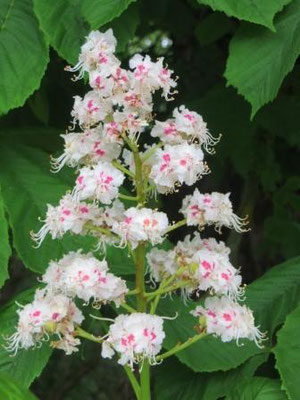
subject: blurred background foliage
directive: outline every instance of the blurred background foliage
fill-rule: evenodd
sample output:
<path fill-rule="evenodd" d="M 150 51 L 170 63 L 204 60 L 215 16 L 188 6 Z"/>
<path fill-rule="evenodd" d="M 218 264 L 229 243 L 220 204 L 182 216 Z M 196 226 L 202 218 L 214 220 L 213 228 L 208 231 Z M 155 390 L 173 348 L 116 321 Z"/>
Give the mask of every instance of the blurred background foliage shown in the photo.
<path fill-rule="evenodd" d="M 74 95 L 82 95 L 88 90 L 83 81 L 73 83 L 64 67 L 76 63 L 80 47 L 90 30 L 112 28 L 119 41 L 118 54 L 125 66 L 135 52 L 148 53 L 154 58 L 163 56 L 169 66 L 178 76 L 178 92 L 174 102 L 166 103 L 158 96 L 154 108 L 159 120 L 169 117 L 173 108 L 182 104 L 202 115 L 213 135 L 223 134 L 215 154 L 206 158 L 212 173 L 198 183 L 200 191 L 229 191 L 239 215 L 250 215 L 251 231 L 243 235 L 226 231 L 222 237 L 232 249 L 232 262 L 241 268 L 245 283 L 251 283 L 273 266 L 299 254 L 300 234 L 299 216 L 300 202 L 299 194 L 300 184 L 298 151 L 300 143 L 298 116 L 300 101 L 300 66 L 297 60 L 300 50 L 300 0 L 157 0 L 1 0 L 0 7 L 0 222 L 0 284 L 4 284 L 0 296 L 1 304 L 12 303 L 13 296 L 36 283 L 36 272 L 42 273 L 50 259 L 59 257 L 66 249 L 89 248 L 92 240 L 69 237 L 57 243 L 48 238 L 40 249 L 34 250 L 28 233 L 39 228 L 38 217 L 44 215 L 47 203 L 56 203 L 73 181 L 72 172 L 66 169 L 56 176 L 49 173 L 49 155 L 61 152 L 62 143 L 59 135 L 65 132 L 69 124 Z M 171 360 L 156 369 L 156 395 L 158 399 L 214 400 L 225 396 L 229 400 L 259 398 L 235 391 L 228 393 L 235 379 L 246 379 L 244 387 L 258 393 L 274 391 L 274 400 L 287 398 L 280 389 L 274 355 L 249 355 L 226 368 L 192 366 L 193 372 L 183 364 L 190 366 L 186 360 Z M 43 373 L 32 386 L 32 391 L 42 400 L 113 399 L 130 399 L 132 395 L 122 371 L 112 363 L 101 360 L 99 354 L 87 344 L 72 358 L 55 351 Z M 15 371 L 22 362 L 33 366 L 34 372 L 17 383 L 27 387 L 40 374 L 50 355 L 45 351 L 14 362 L 0 351 L 0 371 L 19 379 Z M 268 287 L 266 299 L 273 306 L 276 292 L 278 301 L 294 292 L 284 313 L 293 311 L 299 300 L 300 267 L 299 260 L 293 263 L 293 278 L 273 289 Z M 179 219 L 178 210 L 185 195 L 192 192 L 191 188 L 183 187 L 178 193 L 158 200 L 172 221 Z M 129 276 L 132 272 L 127 257 L 113 250 L 108 254 L 116 272 Z M 0 312 L 0 330 L 2 334 L 11 329 L 6 316 L 13 320 L 12 307 L 4 305 Z M 289 398 L 299 400 L 299 391 L 285 382 Z M 169 237 L 173 243 L 182 238 L 190 230 L 183 229 Z M 248 381 L 260 364 L 260 376 Z M 300 312 L 291 317 L 291 324 L 299 322 Z M 285 318 L 281 316 L 271 332 L 276 331 Z M 250 300 L 258 286 L 250 286 Z M 279 366 L 281 378 L 289 380 Z M 229 371 L 212 373 L 220 369 Z M 205 235 L 215 234 L 208 230 Z"/>

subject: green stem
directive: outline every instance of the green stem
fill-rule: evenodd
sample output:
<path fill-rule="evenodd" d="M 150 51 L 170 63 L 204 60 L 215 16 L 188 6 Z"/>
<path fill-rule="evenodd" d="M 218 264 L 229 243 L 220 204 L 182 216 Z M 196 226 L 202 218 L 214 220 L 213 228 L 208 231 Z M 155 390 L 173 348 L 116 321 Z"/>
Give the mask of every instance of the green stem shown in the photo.
<path fill-rule="evenodd" d="M 113 160 L 112 163 L 113 166 L 121 171 L 125 174 L 134 179 L 135 177 L 134 173 L 133 173 L 117 161 L 115 160 Z"/>
<path fill-rule="evenodd" d="M 122 303 L 119 305 L 127 311 L 131 313 L 133 313 L 137 312 L 134 308 L 130 306 L 126 303 Z"/>
<path fill-rule="evenodd" d="M 143 294 L 146 299 L 147 297 L 147 301 L 151 301 L 153 297 L 160 296 L 163 294 L 176 290 L 180 288 L 185 287 L 191 284 L 193 282 L 189 280 L 185 280 L 187 281 L 182 281 L 176 284 L 174 284 L 168 287 L 159 289 L 153 292 Z"/>
<path fill-rule="evenodd" d="M 145 245 L 144 243 L 140 243 L 133 253 L 135 253 L 136 279 L 136 287 L 137 295 L 136 293 L 137 305 L 137 310 L 140 312 L 145 312 L 147 308 L 147 302 L 144 295 L 145 293 L 144 271 L 145 263 Z"/>
<path fill-rule="evenodd" d="M 133 372 L 129 366 L 125 364 L 124 369 L 131 384 L 137 399 L 137 400 L 141 400 L 141 388 Z"/>
<path fill-rule="evenodd" d="M 184 219 L 168 227 L 168 228 L 166 233 L 168 233 L 182 226 L 186 225 L 187 221 L 188 220 Z"/>
<path fill-rule="evenodd" d="M 146 358 L 143 363 L 143 366 L 140 374 L 141 386 L 141 400 L 151 400 L 151 396 L 150 377 L 150 367 L 149 362 Z"/>
<path fill-rule="evenodd" d="M 95 231 L 106 235 L 115 237 L 117 238 L 118 236 L 110 231 L 108 228 L 104 228 L 99 226 L 92 225 L 91 223 L 86 223 L 85 225 L 85 229 L 86 228 L 89 230 Z"/>
<path fill-rule="evenodd" d="M 104 340 L 100 337 L 97 337 L 87 332 L 80 327 L 78 326 L 75 331 L 76 336 L 78 336 L 97 343 L 102 343 L 103 341 Z"/>
<path fill-rule="evenodd" d="M 158 361 L 162 360 L 171 356 L 178 352 L 183 350 L 193 344 L 207 335 L 207 333 L 205 332 L 203 332 L 190 338 L 185 342 L 180 344 L 180 343 L 175 346 L 170 350 L 162 354 L 157 356 L 156 359 Z"/>
<path fill-rule="evenodd" d="M 125 200 L 134 201 L 138 202 L 138 198 L 137 196 L 133 196 L 125 195 L 121 193 L 119 193 L 118 197 Z"/>

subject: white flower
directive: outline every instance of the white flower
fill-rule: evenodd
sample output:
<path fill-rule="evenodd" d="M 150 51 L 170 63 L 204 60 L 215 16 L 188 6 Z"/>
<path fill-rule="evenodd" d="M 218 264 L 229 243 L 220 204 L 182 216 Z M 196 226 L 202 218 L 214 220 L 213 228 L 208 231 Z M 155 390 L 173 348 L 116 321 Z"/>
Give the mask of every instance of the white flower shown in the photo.
<path fill-rule="evenodd" d="M 203 153 L 201 149 L 191 144 L 184 143 L 179 145 L 167 145 L 162 149 L 158 149 L 151 158 L 152 168 L 149 177 L 154 182 L 159 193 L 163 193 L 172 192 L 176 186 L 184 183 L 191 187 L 202 175 L 207 173 L 208 169 L 203 161 Z"/>
<path fill-rule="evenodd" d="M 179 144 L 183 142 L 184 140 L 182 137 L 181 133 L 178 131 L 174 121 L 175 120 L 169 119 L 167 121 L 163 122 L 156 120 L 153 128 L 151 132 L 151 136 L 156 137 L 160 138 L 159 139 L 165 143 L 172 144 Z"/>
<path fill-rule="evenodd" d="M 210 147 L 216 145 L 220 139 L 220 135 L 218 138 L 214 138 L 209 132 L 207 128 L 207 124 L 203 120 L 202 116 L 195 112 L 189 110 L 183 105 L 173 111 L 174 122 L 177 130 L 187 138 L 189 138 L 192 140 L 197 139 L 200 144 L 203 145 L 206 150 L 210 152 Z"/>
<path fill-rule="evenodd" d="M 111 201 L 118 196 L 118 190 L 125 178 L 124 174 L 110 164 L 105 162 L 101 162 L 93 167 L 84 167 L 79 171 L 79 175 L 76 181 L 76 185 L 74 189 L 74 194 L 76 198 L 82 200 L 86 199 L 97 200 L 105 204 L 111 204 Z"/>
<path fill-rule="evenodd" d="M 75 167 L 82 164 L 96 164 L 100 161 L 111 161 L 119 156 L 121 151 L 121 147 L 118 143 L 108 140 L 100 125 L 96 128 L 92 129 L 88 129 L 81 133 L 71 132 L 60 136 L 65 140 L 64 149 L 64 153 L 58 158 L 52 158 L 52 162 L 53 172 L 58 172 L 65 164 L 71 167 Z"/>
<path fill-rule="evenodd" d="M 85 228 L 85 224 L 89 222 L 98 225 L 101 219 L 100 210 L 95 204 L 88 204 L 83 202 L 79 203 L 75 201 L 71 194 L 66 194 L 60 201 L 58 206 L 55 207 L 49 204 L 46 206 L 48 207 L 43 227 L 36 234 L 32 233 L 32 238 L 36 241 L 38 246 L 42 243 L 48 233 L 50 233 L 52 239 L 61 238 L 65 233 L 69 231 L 75 234 L 82 234 Z"/>
<path fill-rule="evenodd" d="M 139 208 L 131 207 L 125 211 L 123 221 L 114 223 L 112 227 L 112 231 L 119 235 L 126 244 L 128 240 L 135 249 L 140 241 L 150 241 L 154 245 L 162 242 L 168 227 L 168 219 L 166 214 L 162 212 L 158 212 L 147 208 Z"/>
<path fill-rule="evenodd" d="M 88 303 L 91 299 L 94 304 L 99 304 L 114 301 L 118 307 L 124 300 L 127 290 L 125 281 L 108 272 L 108 266 L 106 260 L 98 261 L 91 253 L 83 254 L 79 251 L 77 252 L 70 252 L 57 262 L 51 261 L 41 280 L 48 285 L 53 292 L 61 292 L 65 295 L 82 299 Z"/>
<path fill-rule="evenodd" d="M 105 119 L 105 117 L 112 113 L 112 104 L 110 100 L 101 98 L 96 91 L 90 91 L 82 98 L 79 96 L 74 96 L 74 105 L 71 114 L 74 120 L 74 122 L 78 121 L 79 125 L 85 127 L 93 126 L 94 125 Z"/>
<path fill-rule="evenodd" d="M 136 139 L 138 134 L 142 132 L 148 124 L 148 123 L 145 119 L 141 119 L 138 113 L 126 110 L 121 112 L 119 111 L 115 111 L 113 115 L 114 122 L 119 126 L 122 132 L 126 132 L 127 135 L 132 139 L 132 138 Z"/>
<path fill-rule="evenodd" d="M 34 346 L 41 345 L 43 340 L 49 339 L 49 334 L 56 334 L 60 338 L 66 334 L 70 335 L 75 331 L 75 326 L 81 324 L 84 318 L 81 312 L 69 298 L 61 294 L 53 295 L 44 290 L 38 290 L 32 303 L 26 305 L 17 311 L 19 316 L 17 330 L 12 336 L 8 338 L 8 344 L 6 348 L 9 351 L 17 352 L 19 348 L 27 349 Z M 69 355 L 72 351 L 76 351 L 76 348 L 68 348 Z M 80 343 L 79 341 L 73 345 L 75 346 Z"/>
<path fill-rule="evenodd" d="M 121 357 L 117 362 L 122 365 L 129 364 L 133 369 L 133 364 L 143 361 L 145 358 L 149 360 L 150 364 L 156 364 L 155 356 L 158 354 L 161 349 L 165 334 L 163 330 L 163 319 L 159 316 L 142 313 L 134 313 L 130 315 L 120 315 L 116 318 L 114 323 L 110 325 L 108 337 L 103 343 L 102 348 L 102 357 L 107 358 L 111 358 L 115 352 L 119 353 Z"/>
<path fill-rule="evenodd" d="M 151 133 L 152 137 L 159 137 L 164 143 L 171 144 L 179 144 L 186 141 L 191 142 L 195 141 L 201 145 L 210 153 L 215 152 L 210 148 L 219 142 L 221 135 L 217 138 L 215 138 L 208 132 L 207 125 L 203 120 L 202 116 L 195 112 L 190 111 L 184 106 L 180 106 L 179 108 L 175 108 L 173 112 L 173 118 L 169 119 L 164 122 L 156 121 Z"/>
<path fill-rule="evenodd" d="M 224 194 L 216 192 L 212 192 L 211 194 L 201 194 L 196 188 L 193 195 L 189 195 L 184 198 L 180 212 L 187 218 L 187 225 L 198 225 L 201 227 L 206 224 L 210 225 L 214 224 L 219 232 L 221 227 L 225 226 L 229 228 L 233 228 L 238 232 L 244 232 L 248 230 L 245 226 L 248 225 L 247 218 L 241 218 L 234 214 L 232 208 L 232 204 L 229 199 L 230 193 Z"/>
<path fill-rule="evenodd" d="M 190 278 L 194 281 L 197 286 L 197 290 L 203 290 L 201 291 L 212 290 L 215 294 L 226 295 L 234 299 L 241 298 L 244 292 L 240 286 L 242 281 L 239 271 L 232 266 L 227 256 L 205 249 L 203 249 L 196 252 L 191 258 L 191 262 L 195 264 L 193 269 L 193 273 L 190 274 Z"/>
<path fill-rule="evenodd" d="M 93 31 L 87 36 L 86 41 L 82 47 L 79 57 L 79 62 L 72 68 L 68 67 L 67 70 L 73 72 L 79 71 L 78 79 L 82 78 L 85 72 L 90 72 L 97 69 L 101 70 L 102 75 L 106 75 L 110 73 L 110 69 L 115 65 L 121 63 L 112 55 L 115 51 L 116 45 L 116 39 L 113 34 L 113 31 L 110 29 L 103 33 L 97 31 Z"/>
<path fill-rule="evenodd" d="M 260 342 L 264 336 L 254 324 L 254 318 L 251 310 L 243 304 L 243 306 L 224 296 L 220 298 L 216 297 L 210 297 L 205 300 L 204 307 L 198 306 L 195 310 L 191 312 L 192 315 L 201 317 L 205 317 L 206 323 L 206 330 L 208 334 L 214 334 L 220 337 L 223 342 L 228 342 L 232 340 L 236 340 L 238 344 L 240 339 L 248 339 L 254 341 L 260 347 Z"/>
<path fill-rule="evenodd" d="M 135 81 L 133 81 L 134 88 L 143 91 L 147 91 L 153 92 L 159 89 L 163 89 L 163 94 L 166 99 L 168 99 L 171 93 L 171 89 L 177 85 L 174 79 L 171 79 L 172 71 L 168 69 L 163 66 L 163 58 L 158 59 L 156 63 L 152 62 L 150 57 L 147 54 L 144 58 L 141 54 L 137 54 L 132 57 L 129 63 L 130 68 L 134 70 L 133 74 Z"/>

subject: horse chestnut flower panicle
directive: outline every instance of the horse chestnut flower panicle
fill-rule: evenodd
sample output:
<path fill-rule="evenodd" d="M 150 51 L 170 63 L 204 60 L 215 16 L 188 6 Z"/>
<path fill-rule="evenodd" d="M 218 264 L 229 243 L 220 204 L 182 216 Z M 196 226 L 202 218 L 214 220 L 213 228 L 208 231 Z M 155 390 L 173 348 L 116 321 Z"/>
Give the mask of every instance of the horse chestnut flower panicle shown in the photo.
<path fill-rule="evenodd" d="M 137 247 L 139 242 L 144 241 L 149 241 L 153 245 L 157 244 L 162 242 L 168 227 L 168 219 L 166 214 L 162 212 L 158 212 L 147 208 L 139 208 L 131 207 L 125 211 L 123 220 L 120 222 L 115 222 L 112 227 L 112 231 L 121 237 L 121 240 L 125 243 L 130 242 L 133 249 Z"/>
<path fill-rule="evenodd" d="M 116 41 L 111 29 L 104 33 L 92 31 L 81 49 L 78 65 L 67 70 L 79 73 L 75 79 L 81 79 L 86 72 L 91 89 L 83 98 L 76 96 L 72 112 L 73 122 L 69 132 L 63 135 L 64 151 L 58 158 L 52 158 L 53 172 L 57 172 L 65 165 L 75 168 L 78 175 L 73 189 L 62 198 L 57 206 L 48 205 L 43 227 L 32 236 L 39 246 L 49 232 L 53 240 L 69 233 L 96 237 L 99 243 L 95 251 L 108 244 L 123 248 L 127 246 L 136 270 L 135 288 L 129 292 L 124 280 L 111 273 L 105 259 L 99 260 L 90 253 L 70 252 L 57 261 L 51 261 L 41 280 L 46 288 L 37 291 L 33 302 L 18 309 L 19 320 L 17 330 L 8 340 L 7 349 L 14 352 L 39 345 L 51 336 L 57 339 L 50 345 L 64 350 L 68 355 L 77 350 L 80 336 L 102 344 L 102 356 L 109 359 L 117 352 L 121 366 L 139 363 L 140 371 L 147 367 L 140 381 L 127 370 L 138 398 L 140 392 L 150 398 L 147 360 L 152 365 L 193 343 L 207 333 L 219 336 L 223 342 L 247 338 L 259 344 L 263 336 L 254 323 L 252 312 L 247 307 L 234 302 L 244 294 L 239 271 L 231 263 L 229 258 L 230 250 L 222 243 L 213 238 L 204 239 L 197 233 L 178 242 L 172 250 L 154 248 L 146 254 L 149 244 L 154 246 L 163 242 L 167 233 L 185 224 L 203 229 L 205 225 L 215 225 L 217 232 L 224 226 L 243 233 L 248 222 L 234 214 L 229 195 L 220 193 L 201 194 L 197 189 L 183 200 L 181 211 L 185 218 L 169 226 L 168 216 L 164 213 L 147 207 L 148 199 L 156 193 L 169 194 L 184 184 L 192 186 L 209 170 L 204 159 L 204 150 L 210 153 L 219 140 L 211 135 L 202 116 L 182 105 L 174 110 L 172 116 L 164 122 L 153 120 L 153 95 L 159 89 L 166 100 L 171 100 L 176 83 L 171 70 L 165 66 L 162 58 L 152 61 L 150 57 L 137 54 L 130 60 L 128 70 L 121 68 L 121 62 L 115 57 Z M 162 317 L 154 315 L 162 295 L 180 289 L 184 297 L 191 298 L 191 294 L 205 291 L 220 297 L 206 298 L 204 305 L 196 308 L 191 314 L 200 317 L 200 333 L 158 357 L 165 336 Z M 82 314 L 73 301 L 77 298 L 96 307 L 112 302 L 132 314 L 116 316 L 103 337 L 97 337 L 81 328 Z M 156 290 L 145 290 L 144 273 L 144 259 L 147 260 L 151 279 L 162 283 Z M 126 177 L 132 184 L 134 195 L 118 192 Z M 157 139 L 156 143 L 142 145 L 139 141 L 140 135 L 147 135 L 147 127 L 151 136 Z M 125 295 L 136 295 L 136 304 L 126 304 Z M 133 202 L 134 206 L 126 209 L 120 199 Z M 82 132 L 73 131 L 77 123 Z M 141 143 L 148 143 L 146 136 Z M 123 162 L 119 159 L 122 152 Z"/>
<path fill-rule="evenodd" d="M 243 306 L 237 303 L 225 296 L 219 297 L 209 297 L 205 300 L 204 307 L 199 306 L 190 313 L 197 317 L 205 317 L 205 324 L 207 333 L 219 336 L 223 342 L 228 342 L 235 339 L 238 344 L 240 339 L 248 339 L 255 342 L 260 347 L 264 336 L 254 324 L 254 319 L 252 311 L 244 305 Z"/>
<path fill-rule="evenodd" d="M 119 315 L 110 326 L 107 339 L 103 342 L 102 349 L 102 357 L 107 358 L 111 358 L 115 352 L 119 353 L 120 357 L 118 361 L 119 364 L 124 365 L 128 363 L 133 369 L 133 364 L 141 362 L 145 359 L 148 359 L 150 364 L 156 364 L 155 356 L 160 352 L 165 335 L 163 328 L 163 318 L 155 315 L 151 315 L 143 313 L 134 313 L 130 315 Z"/>
<path fill-rule="evenodd" d="M 230 193 L 224 194 L 216 192 L 201 194 L 197 188 L 192 195 L 189 195 L 184 198 L 180 212 L 184 215 L 187 220 L 187 225 L 197 225 L 201 227 L 205 225 L 215 225 L 217 231 L 220 231 L 223 225 L 229 228 L 233 228 L 238 232 L 244 232 L 249 230 L 245 227 L 248 223 L 247 217 L 243 218 L 238 217 L 237 215 L 233 213 L 232 204 L 229 199 Z"/>
<path fill-rule="evenodd" d="M 8 343 L 6 349 L 15 353 L 21 348 L 26 349 L 37 346 L 42 344 L 42 341 L 49 339 L 49 336 L 53 334 L 58 336 L 58 342 L 54 342 L 54 347 L 63 348 L 68 355 L 77 350 L 76 346 L 80 344 L 79 339 L 75 339 L 73 335 L 76 325 L 80 325 L 84 318 L 81 312 L 72 301 L 72 300 L 62 294 L 53 295 L 45 290 L 38 290 L 35 295 L 33 302 L 22 307 L 17 311 L 19 318 L 16 332 L 7 339 Z"/>
<path fill-rule="evenodd" d="M 85 254 L 81 254 L 81 250 L 76 252 L 70 252 L 57 262 L 51 261 L 45 273 L 42 278 L 42 281 L 47 284 L 50 290 L 55 293 L 60 292 L 69 297 L 78 297 L 86 302 L 93 301 L 93 304 L 98 305 L 112 301 L 118 306 L 122 303 L 128 290 L 125 281 L 109 272 L 106 260 L 99 261 L 91 253 Z"/>

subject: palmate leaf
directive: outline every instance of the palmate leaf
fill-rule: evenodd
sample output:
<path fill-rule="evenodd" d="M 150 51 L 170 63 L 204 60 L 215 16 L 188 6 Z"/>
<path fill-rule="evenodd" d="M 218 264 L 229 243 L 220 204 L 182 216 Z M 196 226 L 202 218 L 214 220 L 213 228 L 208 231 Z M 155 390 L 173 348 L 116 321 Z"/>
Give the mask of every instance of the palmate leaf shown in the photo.
<path fill-rule="evenodd" d="M 283 326 L 277 334 L 277 344 L 274 349 L 276 360 L 276 366 L 279 371 L 283 384 L 283 386 L 291 400 L 296 400 L 300 398 L 299 376 L 300 370 L 300 340 L 299 336 L 300 316 L 300 306 L 298 306 L 292 313 L 288 315 Z"/>
<path fill-rule="evenodd" d="M 6 113 L 11 109 L 17 107 L 22 106 L 27 98 L 39 87 L 41 79 L 45 71 L 48 61 L 48 48 L 43 35 L 39 28 L 37 20 L 33 12 L 32 0 L 1 0 L 0 5 L 0 74 L 1 78 L 0 85 L 0 115 Z"/>
<path fill-rule="evenodd" d="M 85 37 L 89 32 L 88 24 L 82 18 L 79 4 L 75 2 L 72 3 L 67 0 L 57 0 L 53 2 L 46 0 L 33 0 L 34 4 L 34 10 L 40 23 L 41 28 L 46 35 L 50 43 L 60 56 L 65 59 L 70 63 L 75 64 L 77 61 L 80 47 L 83 43 Z"/>
<path fill-rule="evenodd" d="M 254 355 L 270 351 L 273 331 L 285 320 L 286 315 L 300 302 L 300 257 L 292 259 L 273 268 L 260 278 L 247 287 L 245 304 L 253 310 L 256 323 L 262 331 L 267 331 L 268 340 L 264 342 L 265 348 L 260 349 L 253 342 L 243 341 L 243 346 L 238 347 L 235 342 L 224 343 L 210 335 L 205 337 L 186 349 L 176 354 L 180 361 L 195 371 L 200 372 L 225 371 L 238 366 Z M 197 306 L 196 302 L 185 306 L 179 297 L 175 295 L 173 299 L 164 299 L 159 308 L 159 314 L 163 315 L 174 316 L 174 310 L 178 310 L 179 316 L 174 320 L 164 322 L 166 337 L 163 344 L 165 348 L 169 349 L 179 342 L 183 342 L 196 333 L 194 327 L 198 321 L 188 312 Z"/>
<path fill-rule="evenodd" d="M 11 254 L 11 250 L 9 242 L 8 227 L 8 223 L 5 214 L 4 204 L 1 191 L 0 189 L 0 288 L 4 284 L 5 280 L 9 277 L 8 274 L 8 264 L 9 258 Z"/>
<path fill-rule="evenodd" d="M 276 96 L 284 78 L 292 69 L 297 58 L 300 52 L 300 0 L 294 0 L 291 4 L 284 9 L 282 13 L 275 18 L 275 23 L 276 33 L 271 32 L 262 27 L 254 26 L 250 24 L 243 23 L 234 36 L 230 44 L 229 53 L 225 74 L 228 84 L 237 88 L 239 94 L 243 95 L 251 104 L 252 108 L 252 117 L 265 104 L 273 100 Z"/>
<path fill-rule="evenodd" d="M 283 7 L 287 4 L 291 2 L 291 0 L 241 0 L 238 1 L 234 0 L 198 0 L 199 4 L 204 4 L 210 6 L 213 10 L 218 11 L 222 11 L 226 14 L 231 17 L 235 17 L 239 19 L 263 25 L 274 31 L 275 29 L 273 22 L 274 17 L 277 12 L 281 11 Z"/>
<path fill-rule="evenodd" d="M 41 348 L 26 350 L 19 350 L 15 357 L 2 346 L 7 344 L 5 338 L 15 332 L 17 324 L 18 316 L 16 311 L 20 307 L 16 304 L 16 300 L 20 304 L 25 304 L 32 301 L 34 290 L 30 289 L 18 295 L 7 304 L 0 309 L 0 372 L 13 377 L 20 384 L 25 387 L 29 387 L 33 380 L 38 377 L 47 363 L 52 351 L 48 344 L 44 344 Z M 8 398 L 0 396 L 1 400 L 7 400 Z M 1 384 L 1 377 L 0 379 L 0 386 Z"/>

